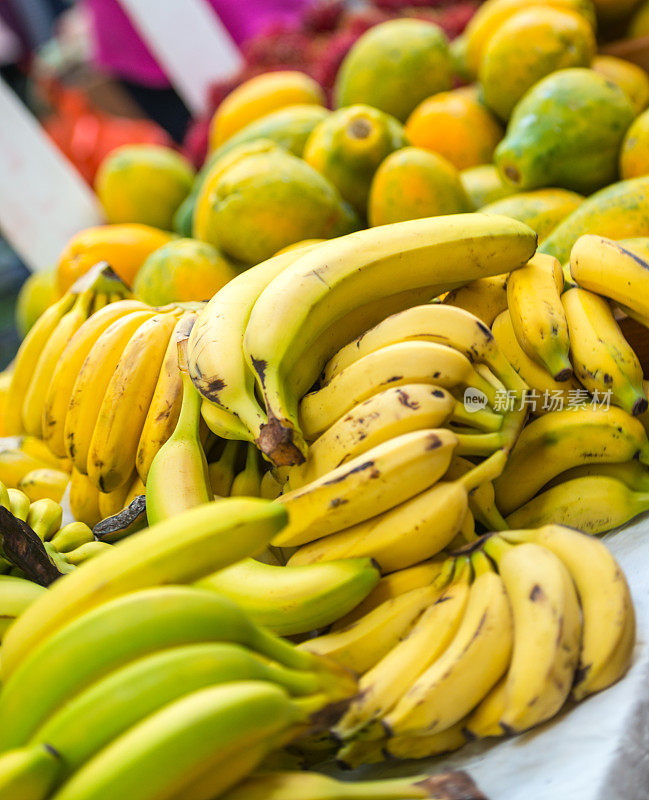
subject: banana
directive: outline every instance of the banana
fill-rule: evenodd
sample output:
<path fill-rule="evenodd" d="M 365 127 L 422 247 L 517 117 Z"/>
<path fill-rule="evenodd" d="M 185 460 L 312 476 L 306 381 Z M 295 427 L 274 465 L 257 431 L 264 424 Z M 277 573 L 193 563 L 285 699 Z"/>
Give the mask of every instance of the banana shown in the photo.
<path fill-rule="evenodd" d="M 423 612 L 405 638 L 398 643 L 359 680 L 359 693 L 333 730 L 334 734 L 343 740 L 354 737 L 361 729 L 390 711 L 413 683 L 444 651 L 455 635 L 463 617 L 469 593 L 470 570 L 465 560 L 461 560 L 459 569 L 449 587 L 445 587 L 449 575 L 444 572 L 434 584 L 438 590 L 437 595 Z M 453 568 L 454 560 L 449 560 L 449 565 Z"/>
<path fill-rule="evenodd" d="M 98 491 L 98 504 L 100 515 L 100 519 L 105 519 L 115 515 L 124 509 L 126 505 L 126 500 L 131 483 L 127 481 L 119 487 L 111 492 Z M 94 485 L 89 477 L 88 479 L 94 487 Z"/>
<path fill-rule="evenodd" d="M 424 610 L 438 598 L 439 590 L 433 585 L 418 588 L 383 603 L 364 617 L 345 629 L 307 640 L 298 646 L 300 650 L 333 658 L 339 663 L 357 673 L 363 673 L 375 666 L 411 629 Z"/>
<path fill-rule="evenodd" d="M 379 572 L 369 559 L 350 559 L 299 568 L 289 568 L 264 564 L 252 559 L 247 559 L 199 580 L 197 586 L 219 592 L 237 603 L 254 621 L 279 635 L 288 636 L 324 628 L 347 613 L 365 599 L 379 581 Z"/>
<path fill-rule="evenodd" d="M 216 405 L 228 413 L 219 415 L 225 433 L 235 434 L 223 438 L 245 439 L 257 437 L 262 425 L 267 422 L 266 414 L 255 397 L 253 373 L 249 370 L 242 349 L 242 339 L 252 309 L 261 293 L 271 281 L 298 258 L 304 251 L 278 255 L 239 274 L 216 294 L 199 315 L 188 342 L 188 361 L 190 375 L 197 389 L 210 405 Z"/>
<path fill-rule="evenodd" d="M 7 435 L 18 435 L 23 433 L 22 411 L 24 402 L 39 358 L 58 325 L 64 316 L 72 307 L 77 297 L 69 291 L 61 299 L 45 310 L 27 334 L 20 347 L 16 356 L 4 413 L 4 427 Z"/>
<path fill-rule="evenodd" d="M 93 533 L 89 526 L 83 522 L 75 521 L 59 529 L 50 539 L 52 546 L 60 553 L 67 553 L 81 546 L 95 541 Z"/>
<path fill-rule="evenodd" d="M 18 483 L 17 488 L 25 494 L 32 503 L 40 499 L 48 498 L 54 500 L 57 504 L 61 501 L 69 482 L 69 474 L 63 471 L 47 467 L 33 470 L 24 475 Z"/>
<path fill-rule="evenodd" d="M 31 581 L 8 575 L 0 575 L 0 621 L 10 623 L 24 612 L 28 606 L 47 591 L 45 588 Z"/>
<path fill-rule="evenodd" d="M 469 503 L 470 513 L 489 531 L 505 530 L 508 526 L 496 506 L 494 485 L 492 481 L 485 481 L 469 492 Z M 466 459 L 456 455 L 453 459 L 445 476 L 446 480 L 456 480 L 467 474 L 475 465 Z"/>
<path fill-rule="evenodd" d="M 527 355 L 520 345 L 516 336 L 509 311 L 505 309 L 495 320 L 492 327 L 493 336 L 499 348 L 515 370 L 530 388 L 543 395 L 543 399 L 538 398 L 532 410 L 537 413 L 555 409 L 560 410 L 569 403 L 572 397 L 576 397 L 578 392 L 582 389 L 581 384 L 572 376 L 563 382 L 557 382 L 546 369 Z"/>
<path fill-rule="evenodd" d="M 241 444 L 235 440 L 225 440 L 222 452 L 217 461 L 208 464 L 208 471 L 210 479 L 210 484 L 213 492 L 216 497 L 225 497 L 230 496 L 230 492 L 234 478 L 235 463 L 238 455 L 241 449 Z"/>
<path fill-rule="evenodd" d="M 497 316 L 508 307 L 507 290 L 508 272 L 491 277 L 480 278 L 462 287 L 453 290 L 446 295 L 443 300 L 444 304 L 464 309 L 478 318 L 486 325 L 490 327 Z"/>
<path fill-rule="evenodd" d="M 363 401 L 390 388 L 413 384 L 431 384 L 444 388 L 471 387 L 483 392 L 492 404 L 495 400 L 495 390 L 476 372 L 468 358 L 457 350 L 442 344 L 420 341 L 411 341 L 388 345 L 363 357 L 335 376 L 321 388 L 305 396 L 299 406 L 300 425 L 306 439 L 312 440 L 321 435 L 342 417 Z"/>
<path fill-rule="evenodd" d="M 187 326 L 193 324 L 193 319 L 184 318 L 182 333 L 177 326 L 175 333 L 177 353 L 176 370 L 180 367 L 182 391 L 182 403 L 177 423 L 173 432 L 154 457 L 149 470 L 146 485 L 146 506 L 148 523 L 153 524 L 173 516 L 187 509 L 213 500 L 206 458 L 199 437 L 201 399 L 187 372 L 185 351 L 189 330 Z"/>
<path fill-rule="evenodd" d="M 6 486 L 10 488 L 16 488 L 23 477 L 32 471 L 46 468 L 51 469 L 48 463 L 27 453 L 19 449 L 7 448 L 0 451 L 0 481 Z"/>
<path fill-rule="evenodd" d="M 88 454 L 93 433 L 106 391 L 124 351 L 125 347 L 140 327 L 154 316 L 154 311 L 143 310 L 128 313 L 111 324 L 98 338 L 88 354 L 76 379 L 69 403 L 64 425 L 64 431 L 66 452 L 79 472 L 87 474 Z"/>
<path fill-rule="evenodd" d="M 505 733 L 521 732 L 550 719 L 560 710 L 569 695 L 579 660 L 582 628 L 579 602 L 571 576 L 561 560 L 548 549 L 533 543 L 511 546 L 498 537 L 492 537 L 484 544 L 484 551 L 495 559 L 511 605 L 514 624 L 514 642 L 511 663 L 506 677 L 504 710 L 499 721 Z"/>
<path fill-rule="evenodd" d="M 62 765 L 58 754 L 49 745 L 42 745 L 28 748 L 16 749 L 3 754 L 0 758 L 0 800 L 44 800 L 49 797 L 60 775 Z"/>
<path fill-rule="evenodd" d="M 463 729 L 468 738 L 478 738 L 501 737 L 506 733 L 500 723 L 506 707 L 506 695 L 507 673 L 492 689 L 479 704 L 473 712 L 465 719 Z"/>
<path fill-rule="evenodd" d="M 23 452 L 28 454 L 42 461 L 48 466 L 59 469 L 61 468 L 61 460 L 51 451 L 49 447 L 42 439 L 27 435 L 20 438 L 19 449 Z"/>
<path fill-rule="evenodd" d="M 175 701 L 143 720 L 112 742 L 81 768 L 52 796 L 52 800 L 114 800 L 119 797 L 134 800 L 152 800 L 156 798 L 178 796 L 208 767 L 216 779 L 214 784 L 215 796 L 235 784 L 249 773 L 273 747 L 273 741 L 289 728 L 308 720 L 308 714 L 299 701 L 293 701 L 280 687 L 260 681 L 240 681 L 234 683 L 201 689 Z M 255 757 L 240 759 L 261 742 L 266 744 L 265 752 L 256 750 Z"/>
<path fill-rule="evenodd" d="M 25 493 L 17 489 L 10 488 L 6 490 L 9 498 L 9 509 L 16 518 L 26 521 L 29 513 L 31 502 Z"/>
<path fill-rule="evenodd" d="M 537 238 L 527 226 L 505 217 L 488 217 L 478 214 L 414 220 L 357 232 L 320 244 L 310 252 L 298 251 L 298 259 L 272 280 L 254 304 L 244 335 L 244 350 L 249 366 L 254 373 L 267 410 L 268 422 L 261 430 L 258 446 L 278 465 L 300 464 L 305 450 L 297 415 L 298 397 L 291 393 L 286 377 L 318 338 L 359 304 L 360 297 L 366 304 L 410 289 L 437 286 L 431 297 L 475 279 L 516 269 L 533 255 Z M 327 354 L 322 352 L 313 364 L 314 379 L 334 349 Z"/>
<path fill-rule="evenodd" d="M 576 376 L 591 393 L 606 394 L 618 405 L 634 416 L 644 413 L 649 407 L 644 391 L 642 367 L 636 355 L 624 337 L 608 303 L 604 298 L 576 286 L 564 293 L 562 299 L 569 328 L 571 354 Z"/>
<path fill-rule="evenodd" d="M 395 507 L 430 487 L 446 472 L 458 440 L 453 432 L 443 429 L 426 429 L 397 437 L 370 450 L 309 484 L 280 496 L 275 502 L 284 506 L 289 516 L 289 523 L 273 541 L 274 546 L 297 546 L 345 529 Z"/>
<path fill-rule="evenodd" d="M 159 314 L 144 322 L 126 346 L 108 385 L 100 408 L 88 451 L 87 471 L 89 477 L 101 491 L 111 492 L 126 482 L 133 471 L 142 430 L 155 388 L 168 343 L 177 321 L 176 316 L 169 312 Z"/>
<path fill-rule="evenodd" d="M 564 525 L 591 534 L 599 534 L 623 525 L 639 514 L 649 510 L 649 491 L 635 492 L 622 482 L 613 477 L 602 475 L 591 475 L 567 480 L 544 491 L 520 507 L 506 518 L 509 528 L 529 528 L 552 524 Z"/>
<path fill-rule="evenodd" d="M 376 562 L 383 573 L 405 568 L 438 554 L 450 543 L 462 527 L 468 511 L 468 493 L 474 488 L 500 474 L 506 462 L 506 454 L 499 450 L 495 455 L 453 482 L 442 481 L 412 498 L 378 515 L 300 548 L 289 560 L 289 566 L 298 566 L 342 558 L 370 557 Z"/>
<path fill-rule="evenodd" d="M 60 754 L 64 763 L 64 777 L 71 775 L 100 750 L 141 720 L 169 703 L 202 688 L 242 680 L 271 681 L 294 695 L 316 694 L 321 687 L 315 674 L 289 669 L 266 659 L 240 645 L 216 642 L 198 642 L 150 653 L 111 672 L 74 696 L 47 720 L 31 737 L 32 744 L 46 742 Z"/>
<path fill-rule="evenodd" d="M 464 729 L 464 721 L 461 721 L 443 731 L 425 736 L 396 736 L 387 740 L 385 744 L 385 751 L 388 756 L 400 759 L 427 758 L 445 753 L 453 752 L 463 746 L 468 741 Z"/>
<path fill-rule="evenodd" d="M 383 724 L 389 735 L 427 735 L 441 732 L 458 722 L 479 703 L 508 669 L 513 645 L 512 615 L 503 581 L 495 572 L 486 571 L 477 576 L 471 586 L 465 613 L 455 636 L 442 654 L 418 677 L 392 710 L 384 717 Z"/>
<path fill-rule="evenodd" d="M 620 243 L 602 236 L 583 235 L 575 243 L 570 254 L 570 271 L 577 284 L 587 290 L 611 299 L 630 310 L 631 315 L 639 317 L 641 322 L 649 319 L 649 293 L 647 289 L 647 272 L 649 264 L 641 254 L 624 246 Z"/>
<path fill-rule="evenodd" d="M 91 312 L 91 307 L 95 294 L 94 290 L 88 289 L 77 296 L 74 304 L 68 313 L 64 315 L 48 339 L 34 368 L 33 375 L 23 401 L 22 416 L 23 428 L 29 435 L 43 437 L 43 414 L 48 391 L 51 385 L 54 372 L 62 355 L 73 336 L 88 318 Z"/>
<path fill-rule="evenodd" d="M 82 522 L 93 528 L 102 518 L 99 506 L 99 501 L 100 493 L 87 476 L 74 467 L 70 477 L 70 484 L 69 503 L 71 512 L 75 520 Z"/>
<path fill-rule="evenodd" d="M 273 500 L 277 498 L 282 493 L 284 486 L 276 478 L 272 470 L 267 470 L 262 477 L 260 484 L 260 496 L 263 498 Z"/>
<path fill-rule="evenodd" d="M 65 553 L 64 558 L 69 564 L 75 567 L 110 550 L 112 547 L 111 543 L 99 541 L 92 541 L 81 544 L 76 548 Z"/>
<path fill-rule="evenodd" d="M 253 443 L 248 443 L 246 451 L 246 460 L 243 470 L 234 476 L 230 490 L 230 496 L 237 496 L 260 497 L 260 492 L 261 476 L 258 452 L 256 447 Z"/>
<path fill-rule="evenodd" d="M 190 391 L 184 385 L 179 368 L 179 343 L 181 338 L 187 338 L 191 330 L 191 325 L 197 318 L 195 312 L 184 316 L 178 321 L 170 338 L 139 440 L 135 463 L 140 478 L 146 484 L 149 471 L 156 455 L 175 430 L 181 413 L 181 407 L 184 395 Z M 200 396 L 196 403 L 198 409 L 197 416 L 200 421 L 200 408 L 201 402 Z M 184 354 L 185 371 L 187 373 L 186 354 Z"/>
<path fill-rule="evenodd" d="M 627 487 L 635 492 L 649 492 L 649 468 L 635 459 L 627 462 L 617 463 L 584 464 L 562 473 L 548 483 L 548 487 L 560 485 L 566 481 L 589 476 L 608 476 L 624 483 Z"/>
<path fill-rule="evenodd" d="M 437 428 L 443 426 L 451 417 L 456 404 L 454 397 L 443 388 L 424 384 L 408 384 L 386 389 L 362 402 L 340 418 L 310 445 L 306 461 L 302 464 L 287 469 L 289 489 L 294 489 L 314 480 L 373 447 L 399 435 L 424 428 Z"/>
<path fill-rule="evenodd" d="M 32 502 L 26 520 L 27 523 L 36 534 L 43 541 L 49 541 L 61 526 L 63 511 L 62 507 L 56 502 L 49 498 L 43 498 Z"/>
<path fill-rule="evenodd" d="M 108 600 L 134 590 L 162 584 L 191 582 L 261 550 L 286 522 L 286 511 L 280 504 L 255 499 L 227 499 L 197 507 L 131 536 L 110 551 L 53 585 L 45 598 L 26 611 L 4 639 L 1 668 L 4 683 L 40 641 L 83 613 Z M 201 559 L 196 558 L 196 552 L 201 552 Z"/>
<path fill-rule="evenodd" d="M 649 463 L 649 441 L 641 423 L 621 409 L 612 405 L 608 410 L 585 408 L 552 412 L 536 419 L 526 426 L 512 451 L 508 462 L 502 474 L 494 483 L 498 508 L 506 516 L 532 498 L 544 485 L 561 472 L 584 463 L 607 463 L 624 462 L 637 458 L 643 463 Z"/>
<path fill-rule="evenodd" d="M 554 257 L 538 253 L 525 266 L 510 275 L 507 286 L 508 307 L 517 340 L 528 357 L 544 366 L 555 381 L 562 382 L 568 380 L 573 373 L 569 357 L 570 342 L 566 317 L 560 297 L 564 287 L 564 279 L 560 263 Z"/>
<path fill-rule="evenodd" d="M 536 530 L 509 531 L 499 534 L 507 541 L 513 543 L 532 542 L 547 548 L 562 560 L 572 576 L 582 609 L 583 630 L 580 657 L 571 696 L 577 701 L 607 687 L 623 676 L 629 666 L 635 642 L 635 613 L 628 585 L 621 569 L 604 544 L 597 539 L 557 525 L 550 525 Z"/>

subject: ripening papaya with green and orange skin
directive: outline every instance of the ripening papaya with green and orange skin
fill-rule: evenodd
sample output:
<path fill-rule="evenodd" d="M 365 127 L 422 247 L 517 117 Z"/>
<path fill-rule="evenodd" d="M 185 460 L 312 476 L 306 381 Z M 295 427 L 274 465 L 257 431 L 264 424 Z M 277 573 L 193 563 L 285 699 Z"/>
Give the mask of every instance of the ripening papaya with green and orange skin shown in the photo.
<path fill-rule="evenodd" d="M 562 264 L 568 261 L 572 247 L 580 236 L 591 233 L 617 240 L 645 236 L 649 230 L 649 175 L 612 184 L 589 197 L 571 214 L 562 221 L 540 247 L 539 251 L 556 257 Z"/>
<path fill-rule="evenodd" d="M 442 29 L 434 23 L 415 19 L 395 19 L 376 25 L 361 36 L 347 54 L 337 74 L 334 90 L 334 103 L 337 108 L 357 104 L 366 104 L 390 114 L 403 122 L 417 105 L 428 96 L 452 88 L 453 64 L 446 35 Z"/>
<path fill-rule="evenodd" d="M 581 195 L 568 190 L 553 188 L 548 188 L 519 193 L 484 206 L 479 209 L 480 213 L 502 215 L 512 217 L 528 225 L 537 233 L 539 242 L 543 241 L 556 227 L 559 223 L 580 206 L 585 198 Z"/>
<path fill-rule="evenodd" d="M 459 173 L 451 163 L 439 155 L 420 148 L 407 147 L 393 153 L 384 160 L 374 176 L 368 201 L 368 220 L 371 226 L 382 225 L 427 217 L 466 212 L 470 210 L 470 203 L 462 185 Z"/>
<path fill-rule="evenodd" d="M 591 68 L 618 85 L 628 96 L 638 114 L 642 112 L 649 104 L 649 76 L 645 70 L 635 64 L 623 59 L 607 55 L 596 55 L 592 62 Z"/>
<path fill-rule="evenodd" d="M 378 167 L 387 156 L 408 144 L 404 128 L 395 118 L 369 106 L 358 104 L 334 112 L 314 129 L 305 146 L 303 157 L 306 162 L 323 175 L 336 187 L 344 199 L 352 205 L 360 215 L 365 215 L 371 182 Z"/>
<path fill-rule="evenodd" d="M 245 264 L 256 264 L 270 257 L 287 245 L 306 239 L 331 238 L 349 233 L 359 227 L 358 218 L 329 181 L 305 162 L 279 147 L 274 147 L 265 152 L 253 153 L 235 160 L 224 168 L 218 162 L 213 168 L 217 173 L 216 177 L 208 176 L 198 197 L 194 225 L 194 235 L 216 246 L 228 256 Z"/>
<path fill-rule="evenodd" d="M 483 88 L 485 104 L 501 119 L 507 121 L 517 103 L 530 88 L 545 76 L 555 71 L 572 67 L 588 67 L 595 53 L 596 45 L 594 33 L 588 22 L 579 14 L 550 7 L 535 6 L 530 9 L 518 12 L 501 25 L 490 40 L 484 52 L 479 71 L 479 79 Z"/>
<path fill-rule="evenodd" d="M 505 179 L 521 190 L 553 186 L 588 194 L 616 180 L 618 175 L 618 154 L 624 136 L 635 116 L 634 108 L 625 93 L 615 84 L 590 69 L 575 68 L 558 71 L 547 76 L 529 90 L 514 109 L 505 137 L 495 151 L 495 164 Z"/>
<path fill-rule="evenodd" d="M 629 179 L 649 174 L 649 109 L 638 116 L 629 128 L 623 141 L 620 153 L 620 174 L 623 179 Z"/>
<path fill-rule="evenodd" d="M 460 178 L 473 210 L 477 210 L 481 207 L 518 193 L 516 187 L 505 181 L 493 164 L 485 164 L 465 169 L 460 172 Z"/>

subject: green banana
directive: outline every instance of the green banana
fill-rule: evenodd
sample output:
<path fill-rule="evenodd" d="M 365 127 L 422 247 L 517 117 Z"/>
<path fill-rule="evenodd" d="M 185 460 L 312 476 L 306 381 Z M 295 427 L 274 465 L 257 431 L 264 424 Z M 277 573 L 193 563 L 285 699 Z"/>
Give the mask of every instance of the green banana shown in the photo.
<path fill-rule="evenodd" d="M 12 750 L 0 756 L 0 800 L 45 800 L 49 797 L 61 770 L 61 762 L 57 753 L 47 745 Z"/>

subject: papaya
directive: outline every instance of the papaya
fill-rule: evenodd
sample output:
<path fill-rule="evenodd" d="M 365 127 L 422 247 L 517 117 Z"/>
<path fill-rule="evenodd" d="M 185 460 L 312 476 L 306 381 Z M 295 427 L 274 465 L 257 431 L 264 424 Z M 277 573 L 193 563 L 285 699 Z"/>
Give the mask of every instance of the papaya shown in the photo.
<path fill-rule="evenodd" d="M 135 297 L 152 306 L 161 306 L 176 302 L 188 302 L 209 300 L 223 286 L 238 274 L 233 265 L 214 247 L 208 243 L 189 238 L 180 238 L 167 243 L 147 257 L 135 278 L 133 289 Z"/>
<path fill-rule="evenodd" d="M 620 239 L 645 236 L 649 230 L 649 176 L 617 182 L 606 187 L 585 200 L 574 212 L 564 219 L 543 243 L 539 250 L 555 257 L 563 264 L 568 260 L 573 245 L 580 236 L 591 233 L 614 239 Z"/>
<path fill-rule="evenodd" d="M 15 324 L 19 333 L 23 338 L 43 312 L 58 299 L 60 295 L 58 290 L 56 269 L 52 268 L 44 271 L 32 273 L 22 285 L 18 294 L 15 311 Z"/>
<path fill-rule="evenodd" d="M 453 165 L 440 155 L 416 147 L 407 147 L 393 153 L 385 159 L 375 174 L 371 187 L 368 208 L 368 219 L 371 226 L 380 225 L 427 217 L 466 212 L 471 210 L 470 202 L 462 184 L 459 173 Z"/>
<path fill-rule="evenodd" d="M 542 7 L 549 6 L 556 9 L 573 11 L 584 17 L 595 31 L 596 27 L 596 17 L 593 3 L 589 0 L 487 0 L 478 9 L 469 22 L 463 34 L 466 39 L 466 67 L 475 78 L 480 68 L 483 55 L 492 37 L 504 22 L 518 12 L 535 7 Z"/>
<path fill-rule="evenodd" d="M 628 38 L 638 38 L 649 35 L 649 0 L 645 0 L 637 9 L 631 19 L 627 32 Z"/>
<path fill-rule="evenodd" d="M 649 174 L 649 109 L 638 116 L 629 128 L 623 141 L 620 153 L 620 175 L 623 179 L 627 179 Z"/>
<path fill-rule="evenodd" d="M 623 59 L 607 55 L 596 55 L 592 62 L 591 68 L 618 85 L 626 94 L 632 103 L 637 114 L 641 113 L 649 104 L 649 75 L 639 66 Z"/>
<path fill-rule="evenodd" d="M 300 104 L 324 106 L 325 102 L 324 91 L 316 81 L 304 73 L 297 71 L 284 70 L 264 73 L 246 81 L 228 94 L 218 107 L 210 123 L 209 140 L 209 148 L 213 151 L 250 123 L 270 113 L 286 107 Z"/>
<path fill-rule="evenodd" d="M 188 160 L 170 148 L 156 145 L 137 144 L 119 147 L 109 153 L 100 166 L 95 179 L 95 190 L 109 222 L 114 223 L 139 223 L 171 231 L 175 212 L 191 190 L 194 179 L 194 169 Z"/>
<path fill-rule="evenodd" d="M 491 164 L 485 164 L 460 171 L 460 178 L 472 208 L 476 210 L 488 204 L 517 193 L 517 189 L 509 183 L 505 182 L 495 166 Z"/>
<path fill-rule="evenodd" d="M 483 89 L 485 103 L 500 119 L 507 121 L 517 103 L 530 88 L 545 76 L 555 71 L 572 67 L 589 67 L 596 50 L 595 37 L 592 28 L 583 16 L 570 11 L 565 11 L 550 7 L 535 6 L 527 10 L 519 11 L 504 22 L 493 35 L 485 48 L 479 70 L 479 79 Z"/>
<path fill-rule="evenodd" d="M 60 255 L 57 266 L 57 278 L 59 293 L 64 294 L 74 282 L 98 262 L 105 260 L 128 286 L 132 286 L 137 272 L 149 254 L 170 241 L 174 236 L 170 233 L 147 225 L 132 223 L 96 226 L 82 230 L 71 238 Z"/>
<path fill-rule="evenodd" d="M 412 145 L 436 152 L 445 158 L 460 170 L 483 164 L 491 163 L 495 148 L 504 135 L 504 129 L 479 99 L 479 93 L 476 87 L 466 87 L 446 92 L 441 92 L 425 100 L 416 107 L 406 122 L 406 134 Z"/>
<path fill-rule="evenodd" d="M 457 79 L 465 83 L 470 83 L 475 77 L 468 68 L 467 59 L 467 37 L 461 34 L 450 42 L 449 47 L 454 76 Z"/>
<path fill-rule="evenodd" d="M 573 68 L 552 73 L 530 89 L 516 107 L 509 123 L 506 135 L 496 149 L 494 162 L 506 180 L 522 190 L 553 186 L 588 194 L 616 180 L 618 173 L 618 155 L 623 138 L 635 115 L 631 102 L 619 87 L 591 69 Z"/>
<path fill-rule="evenodd" d="M 194 237 L 211 243 L 230 257 L 246 264 L 255 264 L 268 258 L 287 245 L 309 238 L 331 238 L 351 232 L 359 227 L 359 221 L 353 210 L 342 198 L 336 189 L 326 178 L 304 161 L 275 145 L 267 150 L 234 158 L 234 151 L 216 163 L 207 177 L 198 196 L 194 224 Z"/>
<path fill-rule="evenodd" d="M 404 122 L 416 106 L 428 96 L 452 88 L 453 66 L 446 35 L 440 27 L 433 23 L 414 19 L 395 19 L 375 26 L 362 35 L 347 53 L 337 74 L 334 90 L 335 107 L 364 104 L 377 108 Z"/>
<path fill-rule="evenodd" d="M 396 119 L 375 108 L 359 104 L 336 110 L 315 128 L 306 144 L 303 157 L 306 162 L 323 175 L 336 187 L 344 199 L 354 207 L 359 214 L 365 215 L 369 191 L 373 176 L 380 163 L 391 153 L 407 144 L 404 128 Z"/>
<path fill-rule="evenodd" d="M 561 221 L 575 210 L 585 200 L 582 195 L 563 189 L 549 188 L 520 193 L 489 204 L 479 209 L 481 213 L 502 215 L 511 217 L 525 223 L 537 233 L 539 242 L 543 241 Z"/>

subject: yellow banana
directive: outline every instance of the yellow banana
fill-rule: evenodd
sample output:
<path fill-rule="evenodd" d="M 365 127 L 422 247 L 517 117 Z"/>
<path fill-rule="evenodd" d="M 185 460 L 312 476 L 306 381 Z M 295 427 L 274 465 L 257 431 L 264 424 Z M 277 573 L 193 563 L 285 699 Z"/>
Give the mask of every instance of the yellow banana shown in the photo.
<path fill-rule="evenodd" d="M 246 453 L 246 460 L 243 470 L 234 476 L 230 489 L 230 496 L 239 496 L 260 497 L 260 492 L 261 475 L 259 463 L 259 455 L 256 447 L 253 443 L 248 443 Z"/>
<path fill-rule="evenodd" d="M 635 416 L 645 413 L 649 406 L 644 392 L 642 366 L 633 350 L 624 337 L 608 303 L 604 298 L 576 286 L 564 293 L 562 299 L 570 332 L 571 354 L 576 376 L 591 393 L 609 396 L 613 402 Z"/>
<path fill-rule="evenodd" d="M 452 752 L 463 746 L 468 741 L 464 729 L 464 720 L 446 729 L 435 734 L 414 737 L 400 736 L 392 737 L 386 741 L 385 748 L 386 754 L 394 758 L 400 759 L 427 758 L 445 753 Z"/>
<path fill-rule="evenodd" d="M 496 317 L 508 307 L 507 294 L 507 288 L 508 272 L 497 276 L 478 279 L 462 287 L 453 290 L 446 295 L 442 301 L 445 305 L 449 305 L 463 309 L 476 316 L 490 328 Z"/>
<path fill-rule="evenodd" d="M 489 531 L 502 530 L 508 527 L 496 505 L 493 481 L 485 481 L 469 492 L 469 503 L 470 513 Z M 476 465 L 457 455 L 451 462 L 449 469 L 445 476 L 446 480 L 456 480 L 469 472 Z"/>
<path fill-rule="evenodd" d="M 560 296 L 564 285 L 563 273 L 559 262 L 554 257 L 538 253 L 523 268 L 512 273 L 507 284 L 508 309 L 518 342 L 528 357 L 544 366 L 552 377 L 559 382 L 567 381 L 573 372 L 569 357 L 570 344 L 566 319 Z"/>
<path fill-rule="evenodd" d="M 61 464 L 61 459 L 54 455 L 47 444 L 42 439 L 32 436 L 23 436 L 20 440 L 19 445 L 19 449 L 23 452 L 46 463 L 45 465 L 58 469 L 62 469 Z"/>
<path fill-rule="evenodd" d="M 72 550 L 68 551 L 64 555 L 65 560 L 70 564 L 74 566 L 78 566 L 92 558 L 105 553 L 111 549 L 113 545 L 109 543 L 100 541 L 85 542 Z"/>
<path fill-rule="evenodd" d="M 101 491 L 110 492 L 127 482 L 133 471 L 140 437 L 169 340 L 177 320 L 173 312 L 159 314 L 144 322 L 127 344 L 109 382 L 97 417 L 88 452 L 87 468 L 89 477 Z"/>
<path fill-rule="evenodd" d="M 507 673 L 503 678 L 498 682 L 466 719 L 464 723 L 464 731 L 471 738 L 502 737 L 505 733 L 500 722 L 506 707 L 506 693 Z"/>
<path fill-rule="evenodd" d="M 241 444 L 235 440 L 225 440 L 223 444 L 223 449 L 217 461 L 208 464 L 208 470 L 212 491 L 216 497 L 229 497 L 235 473 L 235 464 L 238 455 L 241 449 Z"/>
<path fill-rule="evenodd" d="M 9 498 L 9 509 L 14 516 L 21 520 L 26 521 L 30 510 L 31 502 L 25 493 L 17 489 L 9 488 L 7 491 Z"/>
<path fill-rule="evenodd" d="M 66 553 L 74 550 L 84 544 L 90 543 L 94 541 L 94 537 L 92 531 L 89 526 L 82 522 L 76 522 L 70 523 L 57 531 L 50 539 L 51 543 L 59 553 Z"/>
<path fill-rule="evenodd" d="M 100 493 L 88 477 L 73 467 L 70 479 L 70 490 L 69 501 L 70 509 L 75 520 L 82 522 L 91 527 L 93 527 L 103 518 L 99 507 L 99 501 Z"/>
<path fill-rule="evenodd" d="M 100 514 L 100 519 L 105 519 L 118 513 L 124 509 L 126 505 L 126 500 L 132 482 L 129 480 L 111 492 L 98 491 L 98 506 Z M 91 480 L 91 484 L 94 485 Z"/>
<path fill-rule="evenodd" d="M 547 483 L 562 472 L 584 463 L 622 462 L 638 458 L 642 463 L 649 464 L 649 441 L 641 423 L 621 409 L 612 405 L 608 410 L 587 408 L 552 412 L 536 419 L 524 429 L 511 453 L 506 467 L 501 476 L 494 483 L 498 508 L 506 516 L 529 500 Z"/>
<path fill-rule="evenodd" d="M 427 429 L 403 435 L 378 446 L 297 490 L 281 495 L 276 502 L 284 507 L 289 515 L 289 524 L 272 543 L 280 547 L 300 545 L 344 529 L 390 509 L 418 494 L 433 485 L 446 471 L 458 440 L 454 433 L 445 429 Z"/>
<path fill-rule="evenodd" d="M 70 477 L 67 472 L 62 471 L 49 468 L 41 468 L 32 471 L 23 476 L 19 482 L 17 488 L 26 494 L 32 503 L 37 500 L 44 498 L 49 498 L 59 503 L 62 499 L 69 482 Z"/>
<path fill-rule="evenodd" d="M 636 492 L 649 492 L 649 468 L 635 459 L 627 462 L 615 463 L 586 464 L 575 467 L 562 473 L 548 483 L 548 487 L 560 485 L 569 480 L 590 476 L 607 476 L 622 482 L 630 489 Z"/>
<path fill-rule="evenodd" d="M 23 477 L 32 471 L 46 468 L 51 469 L 50 464 L 19 449 L 8 448 L 0 451 L 0 480 L 5 486 L 16 488 Z"/>
<path fill-rule="evenodd" d="M 431 297 L 475 279 L 516 269 L 533 255 L 537 237 L 528 227 L 508 218 L 472 214 L 410 221 L 361 231 L 320 244 L 310 252 L 298 251 L 298 259 L 272 280 L 254 304 L 244 335 L 244 349 L 248 363 L 256 378 L 267 410 L 268 422 L 262 429 L 259 439 L 260 449 L 279 465 L 300 464 L 305 449 L 298 420 L 298 396 L 292 393 L 287 379 L 298 362 L 321 335 L 362 302 L 369 303 L 412 289 L 437 286 Z M 334 349 L 313 362 L 314 379 Z M 386 315 L 383 308 L 376 322 Z"/>
<path fill-rule="evenodd" d="M 32 502 L 26 520 L 28 524 L 41 540 L 46 541 L 50 540 L 55 533 L 60 529 L 62 520 L 63 510 L 61 506 L 56 502 L 48 498 L 43 498 Z"/>
<path fill-rule="evenodd" d="M 87 356 L 75 382 L 65 420 L 64 429 L 66 451 L 78 471 L 86 475 L 89 449 L 98 416 L 106 391 L 126 346 L 141 325 L 153 317 L 154 311 L 141 310 L 128 313 L 111 324 L 99 337 Z"/>

